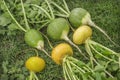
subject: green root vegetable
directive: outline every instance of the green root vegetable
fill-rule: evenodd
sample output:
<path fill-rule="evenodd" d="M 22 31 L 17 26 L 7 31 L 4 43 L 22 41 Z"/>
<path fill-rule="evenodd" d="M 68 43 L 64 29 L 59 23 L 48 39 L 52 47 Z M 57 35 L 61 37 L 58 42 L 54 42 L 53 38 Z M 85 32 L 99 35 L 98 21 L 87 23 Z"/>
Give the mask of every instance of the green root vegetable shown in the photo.
<path fill-rule="evenodd" d="M 95 68 L 95 65 L 100 65 L 105 67 L 105 71 L 106 73 L 106 69 L 110 67 L 107 66 L 112 63 L 114 63 L 118 65 L 120 65 L 119 58 L 120 60 L 120 55 L 112 50 L 94 41 L 90 39 L 90 38 L 92 34 L 92 29 L 88 26 L 85 25 L 81 26 L 74 32 L 73 37 L 73 42 L 77 44 L 85 44 L 85 47 L 88 54 L 89 55 L 92 68 Z M 98 61 L 102 61 L 104 62 L 109 64 L 103 64 L 100 62 Z M 107 74 L 110 76 L 111 76 L 111 74 Z"/>
<path fill-rule="evenodd" d="M 32 47 L 37 48 L 39 50 L 43 51 L 46 55 L 50 57 L 49 55 L 44 48 L 44 41 L 42 36 L 40 32 L 34 29 L 29 29 L 31 30 L 28 30 L 25 34 L 24 38 L 26 43 L 27 44 Z"/>
<path fill-rule="evenodd" d="M 69 16 L 69 20 L 72 25 L 72 26 L 77 28 L 81 25 L 89 24 L 90 20 L 89 22 L 90 18 L 90 15 L 85 9 L 81 8 L 76 8 L 72 10 Z"/>
<path fill-rule="evenodd" d="M 48 26 L 47 29 L 47 33 L 51 38 L 56 40 L 65 39 L 67 36 L 69 32 L 69 25 L 67 21 L 63 18 L 58 18 L 54 19 Z"/>
<path fill-rule="evenodd" d="M 39 31 L 38 31 L 34 29 L 32 29 L 28 30 L 25 34 L 25 42 L 30 46 L 36 48 L 40 50 L 43 48 L 44 48 L 44 41 L 42 36 Z"/>

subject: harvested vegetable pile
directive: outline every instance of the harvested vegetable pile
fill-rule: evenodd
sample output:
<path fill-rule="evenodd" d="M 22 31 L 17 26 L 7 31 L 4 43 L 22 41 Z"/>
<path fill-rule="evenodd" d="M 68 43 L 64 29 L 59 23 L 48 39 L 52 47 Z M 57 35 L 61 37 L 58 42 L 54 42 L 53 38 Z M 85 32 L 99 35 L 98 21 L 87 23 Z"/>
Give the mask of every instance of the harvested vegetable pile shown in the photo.
<path fill-rule="evenodd" d="M 91 0 L 86 1 L 84 0 L 24 0 L 0 0 L 0 70 L 1 68 L 0 75 L 0 80 L 120 80 L 120 35 L 120 23 L 119 25 L 120 17 L 120 12 L 119 8 L 120 2 L 119 0 L 108 0 L 110 1 L 102 0 L 97 1 Z"/>

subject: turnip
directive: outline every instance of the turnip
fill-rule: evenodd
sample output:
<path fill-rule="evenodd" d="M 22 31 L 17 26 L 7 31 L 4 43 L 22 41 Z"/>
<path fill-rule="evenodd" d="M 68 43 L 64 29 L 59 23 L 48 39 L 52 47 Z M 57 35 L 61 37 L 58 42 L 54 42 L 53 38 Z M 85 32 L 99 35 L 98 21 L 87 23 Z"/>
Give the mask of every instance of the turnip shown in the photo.
<path fill-rule="evenodd" d="M 93 68 L 94 64 L 93 66 L 94 61 L 97 65 L 98 63 L 96 62 L 100 60 L 99 59 L 97 56 L 99 55 L 100 58 L 103 58 L 103 61 L 105 58 L 106 62 L 111 62 L 111 61 L 119 65 L 120 63 L 119 64 L 119 59 L 120 55 L 112 50 L 104 46 L 103 45 L 92 40 L 90 38 L 92 35 L 92 30 L 89 26 L 85 25 L 81 26 L 74 32 L 73 37 L 73 42 L 77 44 L 85 44 L 86 51 L 87 51 L 90 57 L 90 60 Z M 114 55 L 115 58 L 113 58 Z"/>
<path fill-rule="evenodd" d="M 35 72 L 39 72 L 43 70 L 45 67 L 45 62 L 42 58 L 35 56 L 34 57 L 30 57 L 25 63 L 26 68 L 31 71 Z"/>
<path fill-rule="evenodd" d="M 64 4 L 66 10 L 65 10 L 60 6 L 54 2 L 52 0 L 51 3 L 52 4 L 59 9 L 62 13 L 58 12 L 59 13 L 55 15 L 59 16 L 64 17 L 69 19 L 70 24 L 71 22 L 72 27 L 77 28 L 82 25 L 88 25 L 97 29 L 105 35 L 113 44 L 118 45 L 113 41 L 111 39 L 105 31 L 98 26 L 91 20 L 91 16 L 89 12 L 86 10 L 82 8 L 74 8 L 70 13 L 70 10 L 69 10 L 67 5 L 65 1 L 66 0 L 63 0 Z"/>
<path fill-rule="evenodd" d="M 84 53 L 83 55 L 82 52 L 79 48 L 78 46 L 77 46 L 67 37 L 69 32 L 69 27 L 70 29 L 69 24 L 66 19 L 62 18 L 56 18 L 55 19 L 54 14 L 50 5 L 48 1 L 46 0 L 45 0 L 49 8 L 50 12 L 50 14 L 44 9 L 41 7 L 37 5 L 33 4 L 30 4 L 33 6 L 38 8 L 44 12 L 48 17 L 50 20 L 50 21 L 47 28 L 47 33 L 49 36 L 51 38 L 55 40 L 64 40 L 68 42 L 72 45 L 77 49 L 78 49 L 79 52 L 85 57 Z"/>
<path fill-rule="evenodd" d="M 25 34 L 25 41 L 29 46 L 34 47 L 40 50 L 43 48 L 44 48 L 44 41 L 42 36 L 39 31 L 38 31 L 34 29 L 32 29 L 28 30 Z"/>
<path fill-rule="evenodd" d="M 21 30 L 25 32 L 25 36 L 24 39 L 25 37 L 25 42 L 30 46 L 38 49 L 42 51 L 48 56 L 50 57 L 48 53 L 45 51 L 44 46 L 44 41 L 42 36 L 40 32 L 34 29 L 30 29 L 29 25 L 28 24 L 25 12 L 24 7 L 22 0 L 21 0 L 22 8 L 24 14 L 24 18 L 26 26 L 26 29 L 21 26 L 17 21 L 9 10 L 4 0 L 3 1 L 4 5 L 9 14 L 13 20 L 18 26 Z"/>
<path fill-rule="evenodd" d="M 37 72 L 41 72 L 45 67 L 45 63 L 44 59 L 41 58 L 37 56 L 32 56 L 34 57 L 31 57 L 28 59 L 27 60 L 25 63 L 25 67 L 30 71 L 30 75 L 29 80 L 34 80 L 32 79 L 39 80 L 35 73 Z"/>
<path fill-rule="evenodd" d="M 92 36 L 92 29 L 89 27 L 84 25 L 84 26 L 81 27 L 76 30 L 73 35 L 73 42 L 76 44 L 81 44 L 85 43 L 86 39 Z"/>
<path fill-rule="evenodd" d="M 84 80 L 85 77 L 86 79 L 87 80 L 94 80 L 94 77 L 91 75 L 96 73 L 88 66 L 88 65 L 83 62 L 76 59 L 72 57 L 73 53 L 73 51 L 70 45 L 66 43 L 61 43 L 59 44 L 55 47 L 53 49 L 51 53 L 51 57 L 55 63 L 62 66 L 63 67 L 63 71 L 65 80 L 81 80 L 79 79 Z M 86 73 L 91 73 L 85 76 L 84 74 L 88 74 Z"/>

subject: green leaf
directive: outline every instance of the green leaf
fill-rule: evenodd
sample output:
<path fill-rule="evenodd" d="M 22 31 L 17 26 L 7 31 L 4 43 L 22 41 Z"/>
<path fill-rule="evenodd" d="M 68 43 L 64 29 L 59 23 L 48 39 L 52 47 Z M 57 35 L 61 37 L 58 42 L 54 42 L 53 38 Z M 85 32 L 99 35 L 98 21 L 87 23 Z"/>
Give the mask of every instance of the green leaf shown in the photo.
<path fill-rule="evenodd" d="M 74 62 L 77 66 L 82 67 L 86 66 L 87 65 L 83 62 L 79 60 L 77 61 L 71 61 Z"/>
<path fill-rule="evenodd" d="M 0 32 L 0 34 L 4 35 L 6 32 L 6 30 L 5 29 L 1 29 Z M 0 25 L 0 27 L 1 27 L 1 26 Z"/>
<path fill-rule="evenodd" d="M 100 65 L 95 66 L 95 69 L 93 70 L 98 71 L 103 71 L 104 69 L 104 67 Z"/>
<path fill-rule="evenodd" d="M 86 75 L 82 74 L 81 73 L 83 80 L 88 80 Z"/>
<path fill-rule="evenodd" d="M 116 73 L 116 77 L 120 80 L 120 70 Z"/>
<path fill-rule="evenodd" d="M 108 70 L 111 71 L 115 71 L 119 69 L 119 65 L 115 63 L 110 63 L 112 64 L 108 65 Z"/>
<path fill-rule="evenodd" d="M 3 73 L 7 73 L 8 72 L 7 65 L 8 65 L 8 61 L 5 61 L 2 63 Z"/>
<path fill-rule="evenodd" d="M 97 72 L 96 72 L 95 76 L 96 80 L 103 80 L 101 78 L 101 74 Z"/>
<path fill-rule="evenodd" d="M 8 26 L 9 31 L 10 30 L 11 31 L 19 29 L 19 28 L 16 24 L 12 23 Z"/>
<path fill-rule="evenodd" d="M 26 0 L 26 3 L 38 4 L 39 4 L 44 1 L 42 0 Z"/>
<path fill-rule="evenodd" d="M 0 77 L 1 77 L 0 80 L 8 80 L 9 79 L 7 74 L 2 74 Z"/>
<path fill-rule="evenodd" d="M 100 45 L 95 45 L 96 50 L 102 54 L 108 56 L 108 55 L 112 55 L 113 53 L 112 52 L 107 50 L 107 49 L 104 48 L 99 46 Z"/>
<path fill-rule="evenodd" d="M 2 1 L 3 0 L 0 0 L 0 9 L 5 10 L 5 7 Z"/>
<path fill-rule="evenodd" d="M 107 78 L 107 80 L 119 80 L 115 77 L 113 78 L 109 77 L 111 78 Z"/>
<path fill-rule="evenodd" d="M 27 13 L 27 17 L 30 18 L 34 18 L 37 14 L 39 12 L 35 11 L 29 11 L 31 12 Z"/>
<path fill-rule="evenodd" d="M 105 78 L 106 78 L 106 73 L 105 72 L 101 72 L 102 79 Z"/>
<path fill-rule="evenodd" d="M 0 24 L 1 26 L 5 26 L 11 22 L 11 20 L 6 14 L 2 14 L 0 17 Z"/>

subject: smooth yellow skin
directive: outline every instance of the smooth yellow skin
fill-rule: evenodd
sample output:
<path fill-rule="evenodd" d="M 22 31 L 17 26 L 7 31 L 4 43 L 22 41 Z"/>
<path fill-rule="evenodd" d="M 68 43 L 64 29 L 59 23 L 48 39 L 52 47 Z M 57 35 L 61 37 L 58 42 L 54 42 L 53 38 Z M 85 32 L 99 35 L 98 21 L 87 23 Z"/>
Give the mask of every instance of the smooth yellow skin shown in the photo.
<path fill-rule="evenodd" d="M 69 56 L 73 55 L 73 51 L 70 45 L 66 43 L 62 43 L 58 45 L 52 50 L 52 55 L 51 53 L 52 58 L 58 65 L 62 64 L 62 62 L 63 58 L 67 55 L 71 55 Z"/>
<path fill-rule="evenodd" d="M 37 57 L 31 57 L 26 61 L 25 65 L 27 69 L 34 72 L 38 72 L 42 71 L 45 67 L 45 62 L 42 58 L 35 56 Z"/>
<path fill-rule="evenodd" d="M 85 25 L 81 26 L 74 32 L 73 37 L 73 42 L 76 44 L 83 44 L 88 38 L 92 36 L 92 30 L 89 26 Z"/>

